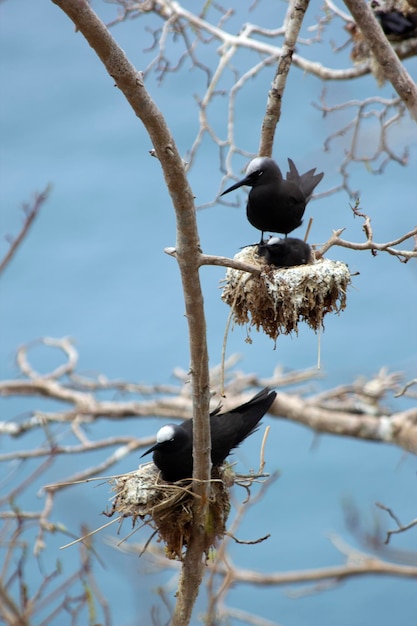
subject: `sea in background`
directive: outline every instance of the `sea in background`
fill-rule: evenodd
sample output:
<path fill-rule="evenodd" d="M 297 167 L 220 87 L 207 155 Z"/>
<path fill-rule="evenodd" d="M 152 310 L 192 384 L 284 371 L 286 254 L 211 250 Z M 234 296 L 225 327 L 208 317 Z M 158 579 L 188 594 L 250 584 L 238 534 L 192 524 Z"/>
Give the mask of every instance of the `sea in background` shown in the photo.
<path fill-rule="evenodd" d="M 10 0 L 0 4 L 1 140 L 0 259 L 8 249 L 7 235 L 17 234 L 24 218 L 20 207 L 50 183 L 52 190 L 22 247 L 0 279 L 0 377 L 7 380 L 17 375 L 14 357 L 17 346 L 42 336 L 74 338 L 80 356 L 79 370 L 147 384 L 175 382 L 172 371 L 189 367 L 188 339 L 179 273 L 175 260 L 163 253 L 165 247 L 175 245 L 175 218 L 158 162 L 148 154 L 152 147 L 146 132 L 81 35 L 53 3 Z M 257 546 L 233 546 L 231 555 L 237 565 L 267 572 L 335 566 L 344 560 L 328 538 L 332 533 L 357 546 L 346 527 L 342 503 L 353 501 L 370 528 L 376 515 L 385 527 L 391 523 L 373 505 L 378 500 L 395 510 L 404 523 L 416 517 L 416 458 L 393 447 L 315 434 L 302 427 L 282 420 L 265 418 L 271 429 L 266 451 L 267 471 L 281 473 L 260 502 L 248 510 L 238 534 L 243 540 L 271 534 L 271 539 Z M 415 259 L 405 265 L 390 255 L 331 248 L 328 257 L 346 262 L 354 275 L 345 312 L 326 317 L 321 343 L 321 377 L 307 385 L 311 392 L 374 375 L 382 366 L 404 373 L 404 382 L 416 377 L 417 324 L 417 272 Z M 294 598 L 281 589 L 236 586 L 227 602 L 286 626 L 414 625 L 417 615 L 415 581 L 365 577 L 348 581 L 333 589 Z M 314 166 L 325 173 L 321 191 L 339 183 L 338 166 L 344 147 L 340 141 L 331 153 L 323 151 L 323 138 L 333 130 L 327 119 L 319 120 L 311 102 L 318 101 L 323 85 L 307 75 L 302 82 L 293 67 L 285 98 L 274 156 L 284 170 L 287 155 L 304 171 Z M 376 242 L 389 241 L 412 229 L 416 221 L 417 136 L 414 124 L 406 120 L 397 128 L 398 140 L 409 135 L 410 151 L 407 168 L 391 162 L 380 176 L 371 176 L 363 165 L 354 167 L 353 185 L 360 191 L 361 207 L 372 217 Z M 97 564 L 96 577 L 112 608 L 115 625 L 149 624 L 150 607 L 159 601 L 153 590 L 173 574 L 155 574 L 146 558 L 120 552 L 110 544 L 117 534 L 114 527 L 97 537 L 95 545 L 107 567 Z M 298 336 L 280 337 L 277 343 L 252 330 L 249 344 L 245 328 L 236 327 L 228 336 L 227 354 L 240 354 L 239 369 L 268 378 L 277 366 L 289 371 L 314 367 L 317 361 L 317 334 L 301 326 Z M 195 69 L 167 75 L 161 85 L 151 72 L 145 84 L 169 123 L 181 153 L 186 156 L 198 127 L 198 108 L 191 94 L 202 93 L 202 77 Z M 255 242 L 259 235 L 244 218 L 245 195 L 241 191 L 238 209 L 218 204 L 197 214 L 203 252 L 233 257 L 242 245 Z M 86 485 L 63 492 L 53 516 L 77 535 L 82 521 L 92 528 L 102 523 L 101 513 L 109 500 L 108 485 Z M 362 241 L 361 220 L 353 218 L 346 192 L 312 202 L 305 214 L 315 215 L 310 241 L 327 241 L 332 229 L 346 227 L 345 239 Z M 205 298 L 211 366 L 219 363 L 229 308 L 220 300 L 219 282 L 226 271 L 208 266 L 201 271 Z M 266 96 L 274 71 L 271 65 L 236 111 L 238 139 L 248 151 L 256 152 Z M 188 176 L 198 205 L 215 199 L 221 177 L 217 150 L 206 139 Z M 137 68 L 142 70 L 152 58 L 142 52 L 153 41 L 138 19 L 114 28 L 113 34 Z M 100 422 L 93 436 L 121 434 L 150 435 L 162 424 L 156 419 Z M 330 100 L 356 99 L 372 77 L 352 83 L 327 84 Z M 262 432 L 257 433 L 234 455 L 240 467 L 248 469 L 257 463 Z M 58 550 L 63 537 L 51 537 L 47 557 L 70 569 L 78 553 Z M 10 419 L 34 406 L 32 402 L 2 399 L 2 419 Z M 395 548 L 415 548 L 416 529 L 395 538 Z M 52 365 L 49 352 L 34 351 L 34 364 L 42 372 Z M 108 21 L 115 13 L 114 5 L 95 2 L 92 7 Z M 140 460 L 136 454 L 120 462 L 119 472 L 133 470 Z M 68 456 L 56 465 L 64 477 L 76 462 Z M 226 132 L 225 106 L 214 107 L 218 125 Z M 402 398 L 390 402 L 390 409 L 399 410 L 411 405 Z M 100 460 L 99 452 L 85 457 L 86 466 Z M 12 444 L 29 448 L 31 434 Z M 205 606 L 202 592 L 193 623 Z M 0 439 L 0 452 L 5 452 L 10 439 Z M 347 64 L 334 55 L 328 65 Z M 406 65 L 415 76 L 416 64 L 414 58 Z M 270 8 L 265 8 L 265 22 L 271 24 Z M 236 175 L 248 160 L 236 162 Z M 146 537 L 138 532 L 132 540 L 143 541 Z M 242 501 L 246 494 L 235 492 L 236 499 Z"/>

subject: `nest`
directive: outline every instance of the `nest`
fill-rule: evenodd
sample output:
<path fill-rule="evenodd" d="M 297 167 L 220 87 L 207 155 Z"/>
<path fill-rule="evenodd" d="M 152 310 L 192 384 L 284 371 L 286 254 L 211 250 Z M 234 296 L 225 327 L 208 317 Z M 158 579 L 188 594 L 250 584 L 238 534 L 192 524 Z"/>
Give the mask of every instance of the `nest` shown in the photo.
<path fill-rule="evenodd" d="M 332 312 L 338 313 L 346 307 L 346 290 L 351 281 L 349 269 L 345 263 L 322 259 L 309 264 L 286 268 L 278 268 L 266 265 L 264 259 L 256 254 L 257 246 L 248 246 L 235 255 L 234 259 L 254 266 L 262 270 L 258 275 L 234 269 L 228 268 L 222 293 L 222 300 L 231 307 L 233 320 L 239 325 L 248 324 L 259 330 L 260 328 L 275 341 L 279 334 L 289 334 L 294 331 L 298 334 L 298 323 L 303 320 L 315 331 L 324 326 L 323 321 L 326 314 Z"/>
<path fill-rule="evenodd" d="M 111 516 L 116 513 L 123 517 L 131 517 L 134 527 L 138 518 L 152 527 L 166 546 L 166 556 L 171 559 L 182 560 L 191 535 L 193 522 L 193 503 L 196 496 L 191 492 L 191 481 L 180 481 L 176 483 L 163 482 L 156 467 L 152 462 L 142 466 L 136 471 L 113 480 L 113 489 L 115 493 L 112 509 L 107 515 Z M 208 515 L 205 530 L 205 551 L 207 555 L 211 547 L 215 545 L 216 539 L 221 539 L 226 531 L 226 523 L 230 509 L 230 500 L 228 487 L 234 483 L 234 475 L 229 466 L 214 469 L 210 485 Z"/>

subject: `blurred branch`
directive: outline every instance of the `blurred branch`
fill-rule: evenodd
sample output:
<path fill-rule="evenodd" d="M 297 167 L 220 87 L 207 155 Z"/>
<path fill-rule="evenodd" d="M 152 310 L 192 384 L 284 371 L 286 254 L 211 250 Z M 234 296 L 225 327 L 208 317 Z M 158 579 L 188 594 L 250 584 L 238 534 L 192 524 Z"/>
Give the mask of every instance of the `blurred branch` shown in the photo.
<path fill-rule="evenodd" d="M 238 504 L 234 518 L 230 524 L 227 535 L 218 546 L 216 558 L 210 567 L 206 582 L 208 601 L 207 614 L 206 618 L 208 624 L 215 624 L 217 619 L 221 617 L 225 622 L 231 614 L 229 608 L 224 606 L 225 598 L 230 591 L 234 584 L 233 573 L 228 571 L 229 561 L 230 556 L 229 549 L 230 540 L 236 540 L 235 536 L 244 517 L 247 513 L 249 508 L 261 501 L 266 491 L 274 484 L 277 474 L 270 479 L 262 483 L 261 487 L 254 497 L 250 492 L 243 503 Z M 223 580 L 219 586 L 218 582 L 218 573 L 222 576 Z M 262 459 L 260 465 L 262 467 Z"/>
<path fill-rule="evenodd" d="M 273 587 L 306 584 L 311 585 L 307 589 L 303 589 L 302 594 L 320 592 L 329 585 L 339 584 L 346 579 L 365 576 L 386 576 L 417 579 L 417 566 L 392 563 L 356 549 L 348 544 L 335 534 L 329 534 L 329 539 L 335 547 L 345 558 L 345 563 L 337 566 L 323 567 L 307 570 L 301 570 L 282 572 L 263 573 L 255 570 L 244 569 L 234 565 L 228 552 L 222 547 L 230 540 L 227 536 L 219 547 L 220 554 L 214 563 L 208 563 L 209 574 L 208 581 L 208 594 L 214 606 L 224 615 L 228 615 L 228 608 L 223 606 L 223 599 L 230 590 L 240 584 L 248 584 L 261 587 Z M 155 544 L 150 551 L 155 564 L 164 569 L 170 568 L 177 569 L 177 564 L 164 558 L 163 551 Z M 126 544 L 121 547 L 122 551 L 138 553 L 142 550 L 142 545 Z M 214 590 L 213 580 L 219 576 L 224 578 L 217 591 Z M 242 506 L 240 508 L 233 523 L 234 530 L 241 520 Z"/>
<path fill-rule="evenodd" d="M 38 214 L 42 206 L 47 199 L 51 189 L 52 188 L 48 185 L 43 192 L 36 194 L 32 203 L 33 204 L 24 204 L 23 209 L 25 216 L 24 222 L 20 232 L 14 239 L 9 238 L 11 241 L 10 248 L 4 257 L 0 262 L 0 274 L 3 272 L 15 254 L 18 248 L 25 238 L 34 220 Z"/>
<path fill-rule="evenodd" d="M 393 50 L 382 29 L 375 17 L 369 5 L 363 0 L 344 0 L 351 13 L 368 44 L 371 51 L 377 60 L 385 78 L 390 81 L 392 85 L 408 109 L 411 117 L 417 122 L 417 87 Z"/>
<path fill-rule="evenodd" d="M 99 419 L 114 419 L 155 416 L 166 419 L 187 419 L 193 416 L 192 398 L 186 380 L 181 388 L 172 388 L 167 396 L 165 388 L 159 389 L 157 385 L 153 390 L 155 398 L 143 400 L 99 400 L 93 392 L 103 390 L 100 376 L 95 384 L 91 378 L 85 390 L 80 389 L 79 378 L 75 378 L 76 383 L 51 380 L 44 376 L 27 380 L 0 381 L 0 397 L 31 396 L 57 400 L 70 404 L 72 408 L 49 412 L 36 410 L 26 419 L 4 421 L 0 423 L 0 433 L 17 437 L 29 431 L 55 423 L 70 423 L 74 436 L 80 441 L 78 446 L 59 446 L 53 443 L 36 451 L 8 452 L 0 456 L 0 460 L 72 453 L 114 446 L 120 447 L 100 468 L 101 472 L 116 462 L 117 458 L 141 447 L 152 443 L 152 438 L 141 439 L 117 437 L 91 442 L 81 426 Z M 371 379 L 359 379 L 356 383 L 306 397 L 302 395 L 279 392 L 271 410 L 272 415 L 303 424 L 318 432 L 388 443 L 413 452 L 417 452 L 417 408 L 396 412 L 389 411 L 382 403 L 388 393 L 396 394 L 401 386 L 399 374 L 390 374 L 383 369 Z M 233 372 L 229 372 L 226 387 L 226 398 L 221 400 L 226 411 L 249 400 L 252 393 L 247 388 L 269 386 L 275 388 L 302 383 L 317 374 L 313 371 L 286 374 L 278 370 L 271 377 L 265 378 Z M 127 381 L 124 385 L 118 380 L 118 389 L 122 389 L 125 394 L 140 394 L 140 388 Z M 220 385 L 219 368 L 212 368 L 212 386 Z M 56 349 L 60 340 L 54 340 L 53 346 L 48 338 L 48 344 Z M 152 388 L 145 388 L 147 399 Z M 89 468 L 88 475 L 94 475 L 94 468 Z M 64 346 L 68 340 L 64 337 L 62 341 Z M 216 406 L 214 398 L 212 409 Z"/>
<path fill-rule="evenodd" d="M 344 565 L 319 568 L 311 570 L 300 570 L 293 572 L 281 572 L 266 574 L 251 570 L 232 567 L 230 558 L 226 566 L 217 568 L 218 574 L 226 576 L 232 580 L 234 585 L 245 583 L 260 586 L 278 586 L 291 584 L 314 583 L 330 579 L 339 582 L 347 578 L 366 575 L 380 575 L 417 579 L 417 567 L 400 565 L 386 562 L 372 556 L 364 554 L 352 549 L 348 553 L 348 562 Z"/>
<path fill-rule="evenodd" d="M 381 509 L 387 512 L 390 517 L 394 520 L 397 525 L 397 529 L 388 530 L 386 538 L 385 543 L 388 544 L 392 535 L 397 534 L 403 533 L 416 526 L 417 526 L 417 518 L 408 523 L 403 525 L 396 514 L 394 513 L 392 509 L 378 502 L 375 504 Z"/>
<path fill-rule="evenodd" d="M 28 626 L 34 623 L 40 624 L 61 623 L 70 617 L 71 625 L 91 623 L 91 609 L 93 605 L 98 618 L 98 606 L 101 611 L 100 617 L 104 626 L 111 626 L 109 604 L 99 591 L 92 569 L 91 562 L 93 552 L 90 544 L 80 546 L 79 566 L 72 574 L 64 574 L 64 567 L 59 563 L 49 572 L 44 564 L 37 563 L 41 574 L 41 582 L 37 585 L 33 573 L 34 565 L 27 548 L 28 541 L 25 536 L 28 527 L 23 516 L 20 520 L 16 516 L 16 520 L 7 519 L 1 530 L 1 543 L 4 554 L 0 576 L 0 621 L 10 625 Z M 27 569 L 32 569 L 31 585 L 27 584 L 28 577 Z M 50 532 L 61 530 L 51 525 Z M 16 585 L 19 593 L 14 593 Z"/>
<path fill-rule="evenodd" d="M 229 543 L 233 540 L 244 517 L 248 512 L 248 507 L 255 505 L 264 495 L 266 490 L 273 484 L 273 480 L 268 480 L 262 484 L 260 489 L 254 497 L 248 498 L 236 507 L 236 513 L 230 524 L 228 534 L 218 546 L 215 559 L 209 561 L 206 584 L 208 601 L 205 623 L 215 626 L 221 618 L 224 621 L 239 614 L 239 618 L 255 624 L 263 624 L 262 619 L 254 618 L 251 622 L 251 615 L 226 605 L 226 597 L 239 584 L 247 584 L 262 587 L 272 587 L 297 585 L 298 589 L 286 591 L 293 598 L 321 592 L 334 587 L 351 578 L 367 576 L 389 576 L 395 578 L 417 578 L 417 569 L 415 562 L 406 564 L 392 561 L 397 555 L 388 552 L 386 560 L 352 547 L 335 534 L 329 534 L 329 540 L 343 557 L 345 562 L 336 566 L 294 571 L 265 573 L 241 568 L 232 563 Z M 153 565 L 162 569 L 178 569 L 178 564 L 165 558 L 162 548 L 157 543 L 147 548 Z M 141 544 L 118 543 L 117 548 L 125 552 L 140 554 L 143 548 Z M 115 539 L 110 539 L 111 543 L 116 544 Z M 299 585 L 307 585 L 300 589 Z"/>
<path fill-rule="evenodd" d="M 376 502 L 375 505 L 380 509 L 387 512 L 391 518 L 395 521 L 398 527 L 394 532 L 386 529 L 385 519 L 380 514 L 376 515 L 376 510 L 372 507 L 371 512 L 371 524 L 367 521 L 367 517 L 350 498 L 344 498 L 343 506 L 346 526 L 358 543 L 387 561 L 394 562 L 399 565 L 413 566 L 417 566 L 417 551 L 410 549 L 402 549 L 388 544 L 392 534 L 402 533 L 409 530 L 417 524 L 416 519 L 408 524 L 403 526 L 394 512 L 383 504 Z"/>
<path fill-rule="evenodd" d="M 403 387 L 403 388 L 398 391 L 395 395 L 395 397 L 399 397 L 405 395 L 408 390 L 412 387 L 416 385 L 417 385 L 417 378 L 416 378 L 407 382 Z M 416 394 L 411 392 L 411 393 L 407 394 L 412 397 L 416 398 L 417 396 Z"/>

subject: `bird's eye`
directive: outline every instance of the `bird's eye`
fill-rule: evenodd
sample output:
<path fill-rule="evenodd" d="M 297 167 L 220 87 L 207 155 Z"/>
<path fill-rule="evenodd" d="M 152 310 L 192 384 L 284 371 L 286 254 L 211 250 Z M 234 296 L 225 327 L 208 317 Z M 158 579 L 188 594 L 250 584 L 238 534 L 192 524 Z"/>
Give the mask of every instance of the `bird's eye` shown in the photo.
<path fill-rule="evenodd" d="M 259 177 L 263 175 L 263 171 L 261 170 L 260 169 L 257 173 L 258 177 Z"/>

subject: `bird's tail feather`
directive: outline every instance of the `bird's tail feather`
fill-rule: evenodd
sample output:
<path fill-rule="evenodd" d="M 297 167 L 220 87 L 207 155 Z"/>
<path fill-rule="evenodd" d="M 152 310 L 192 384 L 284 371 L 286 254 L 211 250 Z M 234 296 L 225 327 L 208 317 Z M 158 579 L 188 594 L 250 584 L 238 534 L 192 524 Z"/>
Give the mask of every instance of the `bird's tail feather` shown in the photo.
<path fill-rule="evenodd" d="M 307 202 L 310 198 L 315 188 L 323 178 L 324 173 L 315 174 L 316 168 L 310 170 L 301 175 L 299 173 L 292 159 L 288 158 L 289 167 L 290 171 L 286 175 L 287 180 L 294 182 L 300 187 Z"/>
<path fill-rule="evenodd" d="M 231 413 L 238 412 L 242 417 L 239 435 L 239 439 L 242 440 L 254 432 L 257 428 L 258 423 L 265 414 L 268 411 L 276 397 L 276 393 L 267 387 L 262 390 L 246 403 L 229 412 Z"/>

